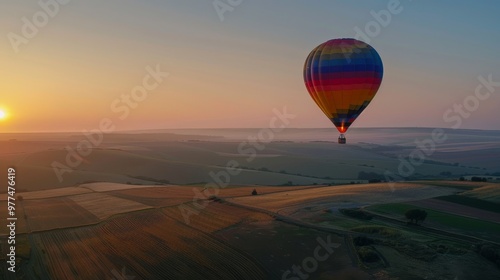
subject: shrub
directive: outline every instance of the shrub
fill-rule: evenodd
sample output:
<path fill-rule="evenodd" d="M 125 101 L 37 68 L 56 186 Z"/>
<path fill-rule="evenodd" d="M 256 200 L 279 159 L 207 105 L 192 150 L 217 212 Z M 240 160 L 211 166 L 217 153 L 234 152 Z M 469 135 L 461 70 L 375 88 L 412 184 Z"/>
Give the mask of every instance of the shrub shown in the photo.
<path fill-rule="evenodd" d="M 376 262 L 379 260 L 379 256 L 378 255 L 373 248 L 368 246 L 364 246 L 364 247 L 359 248 L 358 253 L 362 261 L 370 263 L 375 262 Z"/>
<path fill-rule="evenodd" d="M 482 247 L 480 250 L 480 254 L 487 259 L 494 262 L 499 259 L 500 256 L 498 254 L 496 249 L 488 246 L 482 246 Z"/>

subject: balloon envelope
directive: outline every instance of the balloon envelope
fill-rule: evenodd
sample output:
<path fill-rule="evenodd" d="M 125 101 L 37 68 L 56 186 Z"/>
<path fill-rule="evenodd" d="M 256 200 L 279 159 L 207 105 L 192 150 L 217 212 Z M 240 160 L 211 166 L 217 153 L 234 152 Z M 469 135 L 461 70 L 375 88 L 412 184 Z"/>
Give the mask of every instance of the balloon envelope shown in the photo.
<path fill-rule="evenodd" d="M 369 104 L 377 92 L 381 84 L 383 75 L 383 65 L 380 57 L 374 48 L 364 42 L 354 39 L 334 39 L 321 44 L 310 53 L 304 65 L 304 80 L 309 93 L 315 102 L 341 133 L 346 132 L 350 126 Z"/>

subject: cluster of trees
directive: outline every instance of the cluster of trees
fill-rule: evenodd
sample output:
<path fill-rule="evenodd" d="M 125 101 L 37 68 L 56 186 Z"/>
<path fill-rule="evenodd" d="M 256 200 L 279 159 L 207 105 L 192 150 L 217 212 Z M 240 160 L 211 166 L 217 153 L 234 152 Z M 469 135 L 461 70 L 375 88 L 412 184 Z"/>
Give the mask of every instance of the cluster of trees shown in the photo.
<path fill-rule="evenodd" d="M 482 177 L 478 177 L 474 176 L 475 177 L 471 177 L 471 181 L 474 182 L 487 182 L 487 178 Z"/>
<path fill-rule="evenodd" d="M 488 180 L 487 178 L 483 177 L 474 176 L 472 177 L 471 178 L 471 182 L 487 182 Z M 467 181 L 463 176 L 459 178 L 459 181 Z"/>
<path fill-rule="evenodd" d="M 410 223 L 418 224 L 419 221 L 423 222 L 426 218 L 427 217 L 427 213 L 425 210 L 415 209 L 410 209 L 412 210 L 408 210 L 405 214 L 405 216 L 409 221 L 410 219 Z"/>

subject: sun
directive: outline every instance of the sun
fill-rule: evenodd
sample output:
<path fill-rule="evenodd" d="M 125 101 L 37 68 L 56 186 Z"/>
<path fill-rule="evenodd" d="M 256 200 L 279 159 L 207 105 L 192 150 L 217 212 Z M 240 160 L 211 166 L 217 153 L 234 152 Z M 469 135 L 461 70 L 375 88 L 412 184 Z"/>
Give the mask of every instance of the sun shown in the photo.
<path fill-rule="evenodd" d="M 7 114 L 4 110 L 0 110 L 0 120 L 3 120 L 7 118 Z"/>

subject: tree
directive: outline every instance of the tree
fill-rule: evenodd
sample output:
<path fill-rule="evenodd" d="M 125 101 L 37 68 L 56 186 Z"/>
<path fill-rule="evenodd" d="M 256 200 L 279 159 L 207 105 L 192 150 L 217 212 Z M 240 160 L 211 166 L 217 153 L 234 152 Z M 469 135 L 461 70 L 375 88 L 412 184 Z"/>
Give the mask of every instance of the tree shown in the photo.
<path fill-rule="evenodd" d="M 482 182 L 486 181 L 485 178 L 474 176 L 475 177 L 471 177 L 471 181 L 474 182 Z"/>
<path fill-rule="evenodd" d="M 427 212 L 425 210 L 415 209 L 410 209 L 412 210 L 408 210 L 405 214 L 405 217 L 410 220 L 410 223 L 418 224 L 419 221 L 423 221 L 422 222 L 426 219 L 427 216 Z"/>

